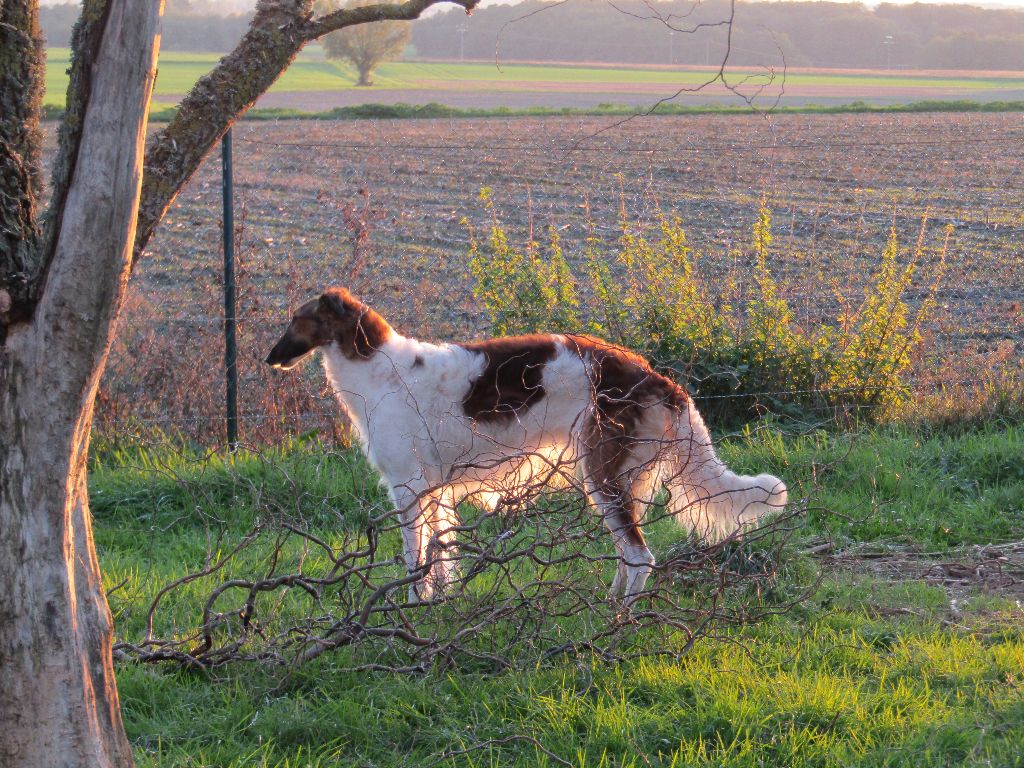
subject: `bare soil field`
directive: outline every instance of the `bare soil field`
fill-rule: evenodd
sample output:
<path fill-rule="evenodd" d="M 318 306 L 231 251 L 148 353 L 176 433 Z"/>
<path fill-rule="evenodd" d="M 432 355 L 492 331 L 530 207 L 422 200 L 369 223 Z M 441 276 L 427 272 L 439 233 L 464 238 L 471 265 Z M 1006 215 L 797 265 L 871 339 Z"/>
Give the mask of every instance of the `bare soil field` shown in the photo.
<path fill-rule="evenodd" d="M 685 116 L 636 119 L 623 123 L 607 118 L 538 118 L 407 121 L 296 121 L 241 123 L 235 129 L 236 197 L 240 268 L 243 409 L 255 416 L 289 408 L 295 418 L 311 408 L 320 384 L 311 380 L 309 397 L 289 394 L 265 376 L 260 363 L 266 343 L 285 322 L 287 309 L 332 283 L 355 286 L 405 332 L 438 338 L 468 338 L 487 330 L 473 295 L 466 260 L 470 227 L 481 235 L 490 217 L 478 199 L 481 188 L 492 187 L 498 213 L 513 237 L 546 240 L 549 226 L 559 231 L 569 261 L 579 259 L 589 215 L 597 235 L 614 241 L 621 207 L 631 219 L 651 221 L 659 210 L 684 222 L 703 274 L 713 277 L 749 264 L 751 231 L 762 195 L 774 210 L 774 268 L 795 311 L 806 317 L 835 312 L 845 303 L 858 303 L 892 226 L 907 250 L 923 235 L 924 256 L 911 297 L 925 295 L 934 281 L 947 228 L 951 235 L 937 289 L 938 304 L 928 328 L 920 375 L 963 379 L 978 365 L 1022 359 L 1024 347 L 1024 118 L 1016 114 Z M 116 424 L 135 416 L 177 425 L 219 417 L 221 406 L 220 163 L 212 156 L 175 204 L 136 275 L 125 329 L 104 384 L 105 419 Z M 353 267 L 353 228 L 360 217 L 370 221 L 368 264 Z M 151 361 L 169 354 L 180 364 L 151 371 Z M 149 394 L 159 388 L 176 394 L 156 399 Z"/>

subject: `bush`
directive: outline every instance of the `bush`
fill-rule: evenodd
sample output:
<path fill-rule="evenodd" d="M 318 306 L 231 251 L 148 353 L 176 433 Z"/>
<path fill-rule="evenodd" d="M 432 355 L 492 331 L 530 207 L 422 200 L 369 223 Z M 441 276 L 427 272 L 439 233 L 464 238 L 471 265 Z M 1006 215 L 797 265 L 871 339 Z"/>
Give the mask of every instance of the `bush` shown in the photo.
<path fill-rule="evenodd" d="M 550 228 L 546 245 L 531 240 L 522 249 L 513 246 L 498 216 L 490 188 L 480 193 L 491 220 L 485 243 L 470 230 L 470 265 L 476 294 L 489 316 L 494 334 L 504 335 L 546 331 L 590 333 L 645 354 L 660 370 L 688 383 L 705 412 L 711 412 L 719 423 L 739 423 L 767 410 L 799 419 L 824 412 L 874 419 L 893 413 L 910 395 L 906 379 L 914 350 L 922 342 L 919 327 L 933 306 L 930 293 L 914 310 L 904 301 L 923 252 L 923 236 L 902 265 L 895 231 L 891 232 L 877 270 L 859 307 L 843 307 L 836 317 L 801 324 L 795 317 L 771 271 L 771 211 L 765 199 L 760 204 L 749 253 L 734 253 L 734 261 L 751 263 L 750 269 L 708 279 L 679 219 L 659 216 L 652 227 L 633 222 L 621 213 L 617 241 L 608 244 L 594 235 L 591 221 L 580 258 L 567 261 L 556 228 Z"/>

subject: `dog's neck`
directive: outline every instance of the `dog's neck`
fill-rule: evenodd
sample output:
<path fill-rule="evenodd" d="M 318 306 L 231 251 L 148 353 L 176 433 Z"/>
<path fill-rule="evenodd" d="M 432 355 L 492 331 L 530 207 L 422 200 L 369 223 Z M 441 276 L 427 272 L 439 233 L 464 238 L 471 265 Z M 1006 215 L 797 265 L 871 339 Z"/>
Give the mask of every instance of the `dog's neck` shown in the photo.
<path fill-rule="evenodd" d="M 354 359 L 344 354 L 336 343 L 321 348 L 325 372 L 341 408 L 348 417 L 373 464 L 375 425 L 382 418 L 380 408 L 382 403 L 397 391 L 405 390 L 418 379 L 423 363 L 422 351 L 432 346 L 393 332 L 371 357 Z"/>
<path fill-rule="evenodd" d="M 413 352 L 410 350 L 418 344 L 415 340 L 407 338 L 390 328 L 389 333 L 384 341 L 375 346 L 369 355 L 348 355 L 337 341 L 321 348 L 323 362 L 326 374 L 337 395 L 351 405 L 348 401 L 353 397 L 367 397 L 387 387 L 387 381 L 393 378 L 398 367 L 412 363 Z"/>

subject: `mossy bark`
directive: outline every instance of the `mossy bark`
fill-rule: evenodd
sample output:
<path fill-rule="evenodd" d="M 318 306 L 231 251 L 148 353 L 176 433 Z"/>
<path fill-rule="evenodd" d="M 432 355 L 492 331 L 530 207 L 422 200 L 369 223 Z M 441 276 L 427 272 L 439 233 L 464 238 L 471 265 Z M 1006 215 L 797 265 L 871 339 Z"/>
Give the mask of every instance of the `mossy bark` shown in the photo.
<path fill-rule="evenodd" d="M 34 277 L 40 266 L 39 242 L 40 236 L 36 210 L 41 183 L 39 119 L 45 72 L 45 55 L 38 19 L 38 10 L 36 0 L 8 0 L 0 3 L 0 292 L 0 341 L 11 319 L 23 316 L 30 311 Z"/>

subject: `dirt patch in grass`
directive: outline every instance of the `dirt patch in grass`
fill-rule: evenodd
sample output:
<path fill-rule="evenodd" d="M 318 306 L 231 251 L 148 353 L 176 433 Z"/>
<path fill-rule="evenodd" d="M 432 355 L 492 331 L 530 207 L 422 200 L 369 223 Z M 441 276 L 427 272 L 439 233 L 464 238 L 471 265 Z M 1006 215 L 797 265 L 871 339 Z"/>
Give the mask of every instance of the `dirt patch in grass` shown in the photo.
<path fill-rule="evenodd" d="M 944 590 L 947 596 L 946 617 L 951 622 L 961 622 L 967 613 L 974 615 L 991 613 L 987 600 L 982 600 L 980 609 L 968 604 L 979 598 L 998 598 L 1019 605 L 1024 598 L 1024 540 L 1005 544 L 967 547 L 946 553 L 924 552 L 873 553 L 869 552 L 834 553 L 818 552 L 824 570 L 842 572 L 892 583 L 917 582 Z M 876 606 L 872 606 L 872 612 L 881 615 L 921 615 L 921 611 L 907 606 Z"/>

